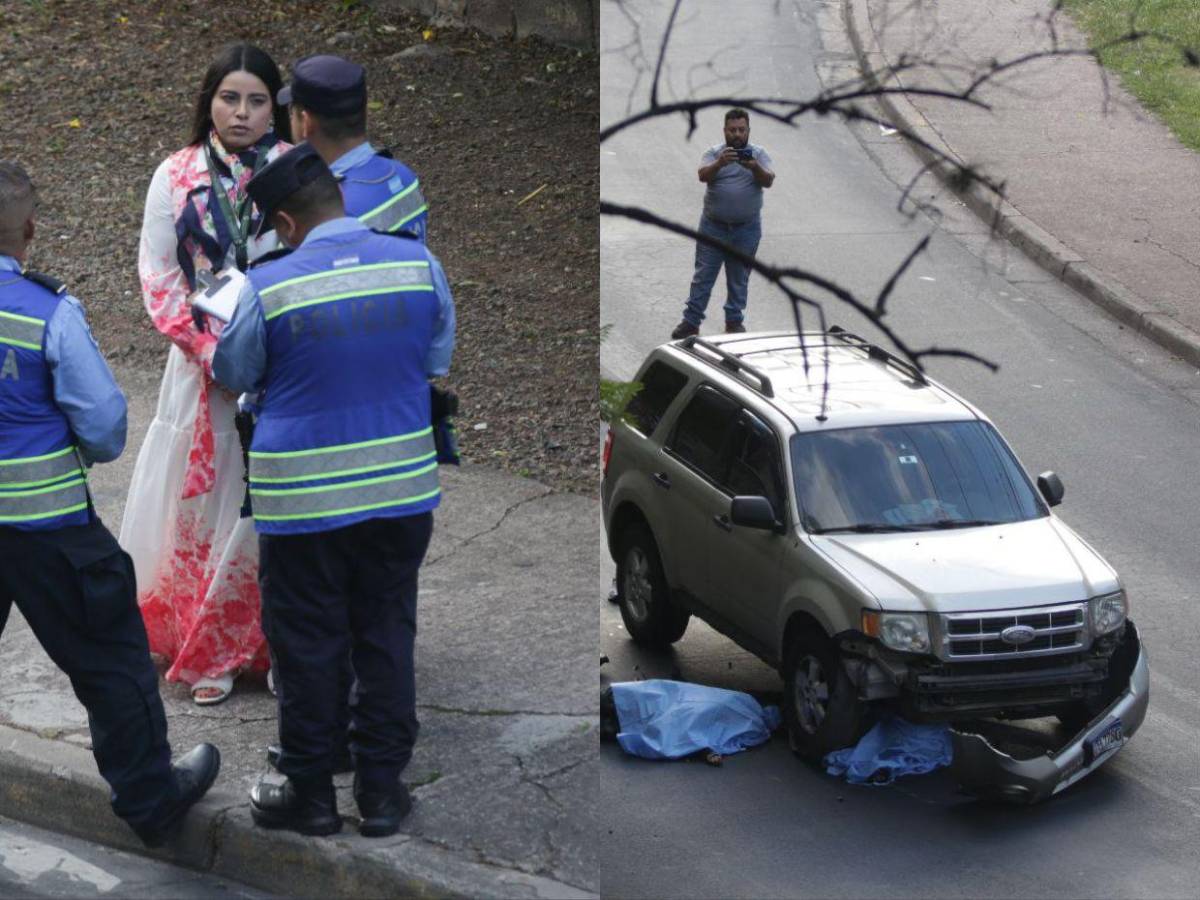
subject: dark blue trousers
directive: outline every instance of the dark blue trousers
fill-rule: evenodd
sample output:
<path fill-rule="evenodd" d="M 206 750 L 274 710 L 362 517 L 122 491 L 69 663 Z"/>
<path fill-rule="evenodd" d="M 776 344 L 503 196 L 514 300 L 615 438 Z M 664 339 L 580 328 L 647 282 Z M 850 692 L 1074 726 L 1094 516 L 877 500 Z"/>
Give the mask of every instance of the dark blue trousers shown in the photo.
<path fill-rule="evenodd" d="M 415 637 L 418 572 L 432 533 L 432 513 L 402 517 L 373 519 L 337 530 L 295 535 L 260 535 L 260 581 L 263 629 L 270 646 L 278 698 L 281 748 L 279 771 L 296 781 L 319 787 L 331 780 L 335 749 L 345 736 L 342 711 L 347 701 L 346 660 L 350 659 L 357 682 L 351 705 L 351 743 L 360 784 L 367 790 L 385 790 L 395 783 L 410 758 L 417 734 L 413 653 Z"/>
<path fill-rule="evenodd" d="M 14 602 L 51 659 L 70 679 L 75 695 L 87 711 L 95 759 L 100 773 L 110 786 L 113 811 L 136 829 L 155 825 L 157 808 L 174 803 L 179 793 L 171 768 L 166 719 L 136 597 L 135 579 L 132 562 L 98 518 L 87 525 L 34 533 L 0 525 L 0 633 Z"/>

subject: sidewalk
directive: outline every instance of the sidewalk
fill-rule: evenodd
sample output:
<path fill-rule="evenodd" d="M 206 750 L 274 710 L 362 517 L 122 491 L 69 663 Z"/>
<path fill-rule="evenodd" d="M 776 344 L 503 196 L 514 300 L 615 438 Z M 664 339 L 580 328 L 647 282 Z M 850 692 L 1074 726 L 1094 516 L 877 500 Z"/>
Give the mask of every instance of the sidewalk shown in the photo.
<path fill-rule="evenodd" d="M 1107 101 L 1101 71 L 1088 56 L 1042 60 L 1013 70 L 1000 85 L 989 87 L 981 98 L 994 106 L 989 112 L 961 102 L 902 95 L 879 98 L 887 116 L 898 125 L 1007 185 L 1007 202 L 1000 209 L 999 231 L 1057 277 L 1173 353 L 1200 368 L 1200 245 L 1195 222 L 1200 208 L 1200 155 L 1186 148 L 1110 76 Z M 863 70 L 878 71 L 907 55 L 942 61 L 943 69 L 901 75 L 900 86 L 961 87 L 970 76 L 947 66 L 972 66 L 978 71 L 989 59 L 1007 60 L 1051 47 L 1044 19 L 1053 0 L 1012 0 L 1006 3 L 907 3 L 896 0 L 846 0 L 845 13 L 851 39 Z M 960 197 L 989 223 L 995 216 L 993 196 L 975 188 Z M 1060 47 L 1085 48 L 1087 41 L 1063 14 L 1055 20 Z"/>
<path fill-rule="evenodd" d="M 381 840 L 358 837 L 349 775 L 337 777 L 339 809 L 348 824 L 335 838 L 309 838 L 252 826 L 246 792 L 266 769 L 264 748 L 277 737 L 275 702 L 261 679 L 241 679 L 229 701 L 216 707 L 195 707 L 182 684 L 162 685 L 176 754 L 205 739 L 222 750 L 223 770 L 213 790 L 189 816 L 180 838 L 158 856 L 287 896 L 391 896 L 584 897 L 598 891 L 593 836 L 600 823 L 594 806 L 598 725 L 595 695 L 595 573 L 600 521 L 595 501 L 481 467 L 443 470 L 444 497 L 421 581 L 417 650 L 418 712 L 422 727 L 413 761 L 403 776 L 417 803 L 398 836 Z M 86 715 L 15 609 L 0 643 L 0 814 L 126 849 L 146 852 L 108 807 L 107 791 L 89 754 Z M 158 372 L 116 371 L 130 401 L 130 446 L 118 463 L 94 468 L 91 480 L 101 515 L 115 534 L 134 460 L 157 399 Z"/>

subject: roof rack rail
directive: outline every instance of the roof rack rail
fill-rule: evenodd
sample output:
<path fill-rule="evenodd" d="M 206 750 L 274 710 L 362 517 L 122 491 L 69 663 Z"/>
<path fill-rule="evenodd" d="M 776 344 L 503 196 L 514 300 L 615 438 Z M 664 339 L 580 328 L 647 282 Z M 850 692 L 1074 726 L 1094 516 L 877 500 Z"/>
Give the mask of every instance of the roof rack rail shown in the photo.
<path fill-rule="evenodd" d="M 740 358 L 712 343 L 695 336 L 689 336 L 679 343 L 680 348 L 701 360 L 728 370 L 736 374 L 744 373 L 759 381 L 758 392 L 766 398 L 774 398 L 775 394 L 771 380 L 765 373 L 745 362 Z M 717 357 L 719 361 L 716 363 L 697 352 L 697 346 Z"/>
<path fill-rule="evenodd" d="M 893 365 L 909 375 L 919 384 L 927 384 L 928 380 L 923 372 L 913 364 L 896 356 L 885 349 L 835 324 L 830 326 L 827 333 L 847 343 L 852 344 L 866 351 L 869 359 Z"/>

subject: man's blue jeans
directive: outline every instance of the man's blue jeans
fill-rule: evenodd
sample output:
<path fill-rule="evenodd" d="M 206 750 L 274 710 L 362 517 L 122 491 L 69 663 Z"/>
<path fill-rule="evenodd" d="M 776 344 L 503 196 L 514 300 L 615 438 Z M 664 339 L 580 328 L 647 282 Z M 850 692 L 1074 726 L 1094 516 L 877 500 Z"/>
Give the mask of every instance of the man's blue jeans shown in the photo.
<path fill-rule="evenodd" d="M 712 289 L 720 269 L 724 264 L 727 296 L 724 307 L 726 323 L 742 323 L 746 306 L 750 270 L 745 264 L 729 256 L 725 251 L 696 242 L 695 270 L 683 319 L 698 327 L 703 321 Z M 724 224 L 702 216 L 698 231 L 729 244 L 749 256 L 755 255 L 761 237 L 761 220 L 757 218 L 741 224 Z"/>

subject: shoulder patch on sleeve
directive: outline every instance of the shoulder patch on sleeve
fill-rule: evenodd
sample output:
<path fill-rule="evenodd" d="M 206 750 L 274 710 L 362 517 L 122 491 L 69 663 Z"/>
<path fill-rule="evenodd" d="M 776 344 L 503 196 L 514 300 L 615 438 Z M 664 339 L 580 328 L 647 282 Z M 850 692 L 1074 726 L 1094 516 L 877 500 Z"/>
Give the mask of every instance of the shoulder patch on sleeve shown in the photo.
<path fill-rule="evenodd" d="M 23 272 L 25 278 L 36 283 L 57 295 L 62 294 L 66 292 L 66 287 L 63 282 L 48 275 L 32 271 L 27 270 Z"/>

